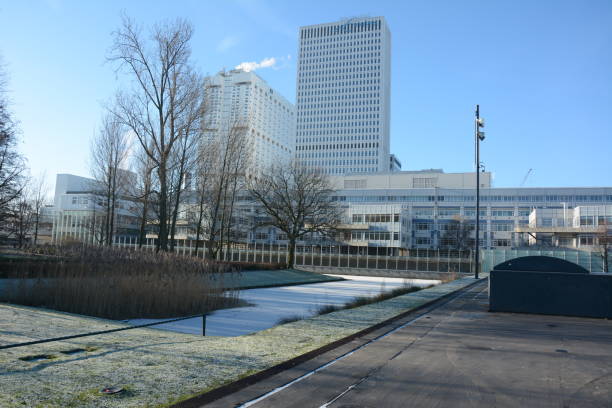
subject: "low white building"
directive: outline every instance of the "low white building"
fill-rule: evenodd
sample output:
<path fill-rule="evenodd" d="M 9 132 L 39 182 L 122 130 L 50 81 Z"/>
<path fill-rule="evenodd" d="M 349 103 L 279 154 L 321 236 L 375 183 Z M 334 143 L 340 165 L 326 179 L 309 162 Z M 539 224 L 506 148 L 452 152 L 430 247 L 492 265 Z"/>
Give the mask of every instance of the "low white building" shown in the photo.
<path fill-rule="evenodd" d="M 337 189 L 336 199 L 345 209 L 347 216 L 346 222 L 356 224 L 351 233 L 351 238 L 356 237 L 356 242 L 346 241 L 352 245 L 366 245 L 361 237 L 370 236 L 369 232 L 378 232 L 377 237 L 385 237 L 384 242 L 377 240 L 367 242 L 367 246 L 386 246 L 392 248 L 439 248 L 451 244 L 444 239 L 446 231 L 459 221 L 472 230 L 475 223 L 475 173 L 445 173 L 440 170 L 427 170 L 416 172 L 401 172 L 369 175 L 355 174 L 332 178 Z M 492 188 L 490 173 L 481 173 L 480 241 L 483 248 L 509 248 L 523 247 L 535 243 L 526 232 L 535 210 L 542 214 L 555 214 L 540 217 L 541 222 L 562 226 L 565 210 L 568 225 L 594 229 L 588 224 L 609 216 L 605 209 L 612 205 L 612 187 L 543 188 Z M 593 240 L 587 236 L 577 235 L 577 248 L 586 248 Z M 571 243 L 562 239 L 543 241 L 538 245 L 566 245 Z M 362 216 L 352 217 L 358 215 L 375 214 L 368 222 L 361 222 Z"/>
<path fill-rule="evenodd" d="M 98 193 L 99 189 L 94 179 L 68 174 L 57 174 L 53 209 L 48 211 L 53 215 L 53 225 L 51 233 L 52 241 L 58 243 L 68 241 L 78 241 L 96 243 L 101 240 L 102 227 L 104 216 L 104 200 Z M 120 238 L 133 237 L 137 235 L 139 226 L 138 221 L 138 204 L 130 200 L 120 199 L 117 203 L 114 236 Z"/>
<path fill-rule="evenodd" d="M 564 204 L 563 208 L 536 208 L 531 212 L 528 225 L 520 226 L 516 232 L 526 235 L 530 245 L 563 247 L 590 250 L 596 249 L 600 243 L 602 237 L 612 237 L 612 205 L 582 205 L 572 208 Z"/>

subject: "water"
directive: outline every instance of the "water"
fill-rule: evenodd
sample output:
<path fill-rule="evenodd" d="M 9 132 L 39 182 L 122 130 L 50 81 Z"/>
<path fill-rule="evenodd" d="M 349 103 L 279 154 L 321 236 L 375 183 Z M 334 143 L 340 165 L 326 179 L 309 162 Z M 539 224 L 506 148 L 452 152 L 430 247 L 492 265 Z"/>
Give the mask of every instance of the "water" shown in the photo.
<path fill-rule="evenodd" d="M 317 310 L 323 305 L 342 305 L 356 297 L 363 296 L 374 296 L 383 291 L 387 291 L 407 285 L 423 287 L 440 282 L 431 280 L 407 280 L 396 278 L 389 278 L 350 276 L 341 276 L 348 280 L 342 281 L 270 288 L 242 290 L 239 297 L 254 305 L 246 307 L 218 310 L 207 316 L 206 331 L 206 336 L 237 336 L 255 332 L 275 326 L 280 319 L 293 316 L 309 317 L 315 315 Z M 198 335 L 202 335 L 202 318 L 199 317 L 153 327 L 159 329 Z M 134 324 L 142 324 L 157 321 L 161 319 L 132 319 L 127 322 Z"/>

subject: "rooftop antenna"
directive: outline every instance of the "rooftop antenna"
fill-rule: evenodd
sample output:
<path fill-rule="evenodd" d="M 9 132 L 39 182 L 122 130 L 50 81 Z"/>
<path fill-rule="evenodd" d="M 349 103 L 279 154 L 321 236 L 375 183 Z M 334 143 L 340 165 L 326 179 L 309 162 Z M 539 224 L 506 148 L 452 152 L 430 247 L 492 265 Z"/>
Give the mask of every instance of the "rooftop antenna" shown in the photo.
<path fill-rule="evenodd" d="M 525 184 L 529 176 L 533 171 L 532 167 L 531 169 L 530 167 L 523 179 L 520 185 L 520 187 L 523 187 Z"/>

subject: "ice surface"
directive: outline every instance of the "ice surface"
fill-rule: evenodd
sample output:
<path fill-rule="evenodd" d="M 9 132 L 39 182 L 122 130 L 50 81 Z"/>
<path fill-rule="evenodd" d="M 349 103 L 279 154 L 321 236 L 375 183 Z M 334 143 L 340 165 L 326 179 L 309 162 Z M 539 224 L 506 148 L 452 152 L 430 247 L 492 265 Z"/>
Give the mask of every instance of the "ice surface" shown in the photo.
<path fill-rule="evenodd" d="M 407 285 L 412 286 L 426 286 L 439 283 L 439 281 L 427 280 L 375 277 L 335 275 L 342 277 L 348 280 L 342 281 L 269 288 L 251 289 L 241 291 L 241 298 L 254 305 L 253 306 L 221 310 L 214 312 L 206 318 L 206 336 L 237 336 L 260 331 L 275 326 L 280 319 L 292 316 L 311 317 L 321 306 L 330 305 L 341 305 L 359 296 L 374 296 L 381 292 L 387 291 Z M 159 325 L 153 328 L 191 334 L 202 334 L 202 318 L 198 317 L 177 322 Z M 133 319 L 128 321 L 131 324 L 142 324 L 157 321 L 161 319 Z"/>

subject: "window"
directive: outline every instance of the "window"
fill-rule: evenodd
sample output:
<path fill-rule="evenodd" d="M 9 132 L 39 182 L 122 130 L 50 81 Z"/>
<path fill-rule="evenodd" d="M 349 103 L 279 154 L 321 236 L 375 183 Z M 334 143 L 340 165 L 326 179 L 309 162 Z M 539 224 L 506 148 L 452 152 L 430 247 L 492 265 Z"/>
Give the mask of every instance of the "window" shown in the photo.
<path fill-rule="evenodd" d="M 508 239 L 494 239 L 493 242 L 493 246 L 498 247 L 510 247 L 510 240 Z"/>
<path fill-rule="evenodd" d="M 413 210 L 414 215 L 417 216 L 432 216 L 433 214 L 433 208 L 431 207 L 415 207 Z"/>
<path fill-rule="evenodd" d="M 530 209 L 526 208 L 519 208 L 518 211 L 518 216 L 525 217 L 530 215 Z"/>
<path fill-rule="evenodd" d="M 594 243 L 594 238 L 591 236 L 581 236 L 579 240 L 580 240 L 580 245 L 593 245 Z"/>
<path fill-rule="evenodd" d="M 365 217 L 365 222 L 368 223 L 387 222 L 391 222 L 392 216 L 392 214 L 366 214 Z"/>
<path fill-rule="evenodd" d="M 363 223 L 364 221 L 364 215 L 362 214 L 353 214 L 352 217 L 352 223 Z"/>
<path fill-rule="evenodd" d="M 492 226 L 492 230 L 495 231 L 506 231 L 504 232 L 512 231 L 513 229 L 513 224 L 511 223 L 493 223 Z"/>
<path fill-rule="evenodd" d="M 499 208 L 492 208 L 491 211 L 491 216 L 500 217 L 510 217 L 514 216 L 514 212 L 513 209 Z"/>
<path fill-rule="evenodd" d="M 366 188 L 367 184 L 365 179 L 360 179 L 362 180 L 345 180 L 344 183 L 344 188 L 347 189 L 355 189 Z"/>
<path fill-rule="evenodd" d="M 456 244 L 456 240 L 452 238 L 441 238 L 440 241 L 440 246 L 445 247 L 454 247 Z"/>
<path fill-rule="evenodd" d="M 391 238 L 391 233 L 389 232 L 365 232 L 364 235 L 365 240 L 384 240 L 389 241 Z"/>
<path fill-rule="evenodd" d="M 433 224 L 429 223 L 416 223 L 415 225 L 415 229 L 418 231 L 428 231 L 432 229 Z"/>
<path fill-rule="evenodd" d="M 419 237 L 417 238 L 416 239 L 416 244 L 419 245 L 429 245 L 431 244 L 431 240 L 432 239 L 423 237 Z"/>
<path fill-rule="evenodd" d="M 475 217 L 476 213 L 475 207 L 466 207 L 464 211 L 464 215 L 467 217 Z M 479 211 L 481 217 L 486 216 L 487 214 L 487 209 L 481 207 Z"/>
<path fill-rule="evenodd" d="M 459 215 L 460 211 L 459 208 L 445 207 L 440 207 L 439 210 L 439 215 L 445 217 L 451 216 L 455 216 Z"/>
<path fill-rule="evenodd" d="M 580 225 L 583 226 L 589 226 L 594 225 L 594 217 L 592 216 L 581 216 L 580 219 Z"/>
<path fill-rule="evenodd" d="M 417 177 L 413 178 L 413 188 L 434 188 L 436 185 L 437 178 L 415 178 Z"/>

